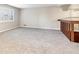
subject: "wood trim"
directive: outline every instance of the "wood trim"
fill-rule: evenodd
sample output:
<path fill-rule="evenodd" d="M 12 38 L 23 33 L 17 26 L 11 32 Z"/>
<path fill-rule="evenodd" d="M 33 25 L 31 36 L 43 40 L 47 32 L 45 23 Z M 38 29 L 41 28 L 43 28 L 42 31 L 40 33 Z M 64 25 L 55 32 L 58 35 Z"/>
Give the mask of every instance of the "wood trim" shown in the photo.
<path fill-rule="evenodd" d="M 71 41 L 75 42 L 73 41 L 75 41 L 74 38 L 74 24 L 71 23 L 70 25 L 71 37 Z"/>
<path fill-rule="evenodd" d="M 59 20 L 61 19 L 57 20 L 60 21 L 60 28 L 61 30 L 70 41 L 75 42 L 79 42 L 79 32 L 75 32 L 74 29 L 74 24 L 79 24 L 79 21 L 75 20 L 77 21 L 67 20 Z"/>

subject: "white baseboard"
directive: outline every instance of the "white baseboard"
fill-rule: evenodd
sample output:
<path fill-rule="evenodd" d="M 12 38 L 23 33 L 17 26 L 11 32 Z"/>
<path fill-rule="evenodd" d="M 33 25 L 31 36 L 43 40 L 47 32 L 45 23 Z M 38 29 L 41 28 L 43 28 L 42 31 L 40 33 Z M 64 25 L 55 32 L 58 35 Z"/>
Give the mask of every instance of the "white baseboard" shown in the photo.
<path fill-rule="evenodd" d="M 23 26 L 19 26 L 22 27 L 33 28 L 45 29 L 50 29 L 57 30 L 61 30 L 58 28 L 46 28 L 34 27 Z M 8 31 L 19 27 L 17 26 L 12 28 L 1 30 L 0 33 L 3 32 Z"/>
<path fill-rule="evenodd" d="M 33 28 L 45 29 L 49 29 L 56 30 L 60 30 L 60 28 L 53 28 L 41 27 L 43 28 L 39 27 L 35 27 L 25 26 L 19 26 L 22 27 Z"/>
<path fill-rule="evenodd" d="M 1 30 L 0 29 L 0 33 L 3 32 L 8 31 L 19 27 L 17 26 L 12 28 Z"/>

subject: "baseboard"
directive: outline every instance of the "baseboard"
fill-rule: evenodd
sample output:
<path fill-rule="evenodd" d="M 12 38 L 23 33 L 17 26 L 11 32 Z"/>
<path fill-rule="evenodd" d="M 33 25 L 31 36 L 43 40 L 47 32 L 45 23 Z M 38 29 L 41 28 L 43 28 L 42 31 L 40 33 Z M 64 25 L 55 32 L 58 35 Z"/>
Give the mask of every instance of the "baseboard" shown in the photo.
<path fill-rule="evenodd" d="M 32 27 L 26 26 L 22 26 L 20 27 L 32 28 L 44 29 L 48 29 L 55 30 L 61 30 L 58 28 L 50 28 L 42 27 L 44 28 L 36 27 Z"/>
<path fill-rule="evenodd" d="M 61 30 L 57 28 L 45 28 L 33 27 L 22 26 L 20 27 L 32 28 L 44 29 L 48 29 L 57 30 Z M 0 33 L 3 32 L 8 31 L 19 27 L 17 26 L 15 27 L 3 30 L 0 31 Z"/>
<path fill-rule="evenodd" d="M 8 31 L 19 27 L 17 26 L 15 27 L 3 30 L 0 31 L 0 33 L 3 32 Z"/>

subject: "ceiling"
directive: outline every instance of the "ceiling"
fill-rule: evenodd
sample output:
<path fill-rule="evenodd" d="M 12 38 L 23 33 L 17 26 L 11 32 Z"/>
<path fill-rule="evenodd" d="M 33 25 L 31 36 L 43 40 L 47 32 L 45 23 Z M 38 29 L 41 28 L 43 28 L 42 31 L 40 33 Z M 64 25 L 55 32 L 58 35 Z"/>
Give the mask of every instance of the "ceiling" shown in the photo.
<path fill-rule="evenodd" d="M 64 11 L 71 10 L 69 9 L 74 10 L 79 10 L 79 4 L 10 4 L 8 5 L 12 6 L 23 9 L 24 8 L 32 8 L 45 7 L 51 7 L 49 6 L 55 7 L 59 7 Z"/>
<path fill-rule="evenodd" d="M 57 7 L 62 5 L 60 4 L 9 4 L 9 5 L 19 8 L 32 8 L 41 7 L 45 7 L 53 6 Z"/>

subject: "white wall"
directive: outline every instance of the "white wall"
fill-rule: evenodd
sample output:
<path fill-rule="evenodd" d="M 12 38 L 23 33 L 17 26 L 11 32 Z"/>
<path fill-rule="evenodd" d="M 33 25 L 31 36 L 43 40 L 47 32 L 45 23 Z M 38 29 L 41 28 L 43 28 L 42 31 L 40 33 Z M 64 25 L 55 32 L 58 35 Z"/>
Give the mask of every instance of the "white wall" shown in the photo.
<path fill-rule="evenodd" d="M 61 18 L 64 18 L 69 16 L 69 11 L 64 11 L 59 7 L 48 7 L 44 8 L 40 7 L 42 8 L 34 8 L 22 9 L 21 12 L 21 19 L 20 24 L 21 22 L 20 26 L 23 27 L 27 27 L 40 28 L 50 29 L 54 29 L 59 30 L 60 26 L 60 22 L 58 21 L 57 20 Z"/>
<path fill-rule="evenodd" d="M 36 8 L 31 8 L 19 10 L 20 9 L 7 5 L 0 5 L 0 9 L 1 8 L 13 9 L 15 12 L 14 21 L 12 22 L 0 22 L 0 32 L 8 30 L 21 26 L 22 27 L 26 27 L 39 28 L 52 29 L 54 29 L 59 30 L 60 28 L 60 22 L 58 21 L 57 20 L 61 18 L 64 18 L 72 16 L 70 15 L 70 11 L 63 11 L 62 8 L 58 7 L 48 7 L 42 8 L 44 7 Z M 71 11 L 74 12 L 72 13 L 73 15 L 72 14 L 73 17 L 76 16 L 78 17 L 79 15 L 79 11 Z M 75 15 L 74 13 L 75 12 Z"/>
<path fill-rule="evenodd" d="M 5 5 L 0 5 L 0 9 L 1 8 L 13 9 L 15 12 L 14 21 L 10 22 L 11 21 L 7 22 L 9 21 L 5 22 L 1 22 L 0 20 L 0 32 L 1 32 L 15 28 L 19 26 L 19 9 L 15 8 L 16 7 L 12 7 L 8 5 L 3 4 Z"/>

